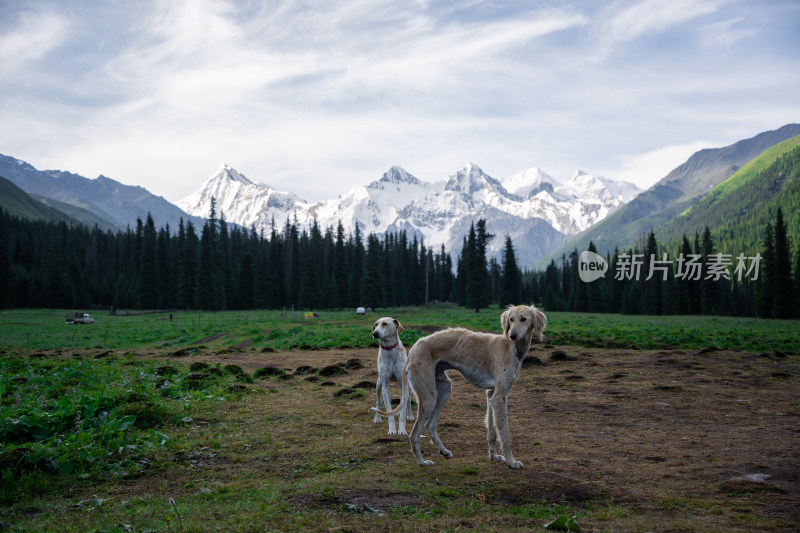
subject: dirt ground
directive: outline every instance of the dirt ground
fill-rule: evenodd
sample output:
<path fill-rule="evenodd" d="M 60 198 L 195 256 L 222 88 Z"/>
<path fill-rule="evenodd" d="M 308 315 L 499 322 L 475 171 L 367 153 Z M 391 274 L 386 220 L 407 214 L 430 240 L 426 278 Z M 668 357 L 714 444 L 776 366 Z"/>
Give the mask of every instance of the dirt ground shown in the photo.
<path fill-rule="evenodd" d="M 739 527 L 800 529 L 800 360 L 797 355 L 704 350 L 639 351 L 540 345 L 533 347 L 509 398 L 509 416 L 514 455 L 526 465 L 520 474 L 527 482 L 486 496 L 494 503 L 509 504 L 533 499 L 580 504 L 587 501 L 604 502 L 654 519 L 681 514 L 690 517 L 721 515 L 716 527 L 724 530 L 732 519 Z M 297 374 L 294 379 L 308 379 L 306 366 L 316 369 L 351 361 L 346 373 L 309 380 L 308 389 L 333 395 L 360 387 L 366 394 L 352 400 L 361 403 L 366 414 L 375 401 L 373 385 L 377 376 L 374 349 L 343 349 L 335 350 L 228 354 L 204 357 L 207 361 L 238 365 L 251 372 L 269 365 Z M 469 385 L 457 372 L 450 372 L 454 389 L 440 421 L 440 435 L 459 460 L 477 465 L 488 462 L 483 423 L 485 393 Z M 392 444 L 396 461 L 414 461 L 402 437 L 375 438 L 369 445 Z M 424 452 L 438 464 L 445 461 L 429 442 L 422 443 Z M 380 493 L 375 493 L 367 504 L 381 506 Z M 356 494 L 350 498 L 357 502 L 369 496 Z M 652 529 L 664 529 L 652 521 Z"/>

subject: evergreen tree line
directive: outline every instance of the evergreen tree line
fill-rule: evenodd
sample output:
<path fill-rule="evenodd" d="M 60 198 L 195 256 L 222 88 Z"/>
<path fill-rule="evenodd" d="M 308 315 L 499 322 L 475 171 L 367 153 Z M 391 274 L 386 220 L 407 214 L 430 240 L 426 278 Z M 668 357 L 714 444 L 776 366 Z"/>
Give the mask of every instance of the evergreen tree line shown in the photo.
<path fill-rule="evenodd" d="M 342 225 L 321 229 L 315 221 L 306 229 L 287 219 L 281 228 L 273 222 L 268 236 L 227 223 L 223 216 L 217 217 L 213 201 L 210 216 L 199 230 L 190 222 L 182 222 L 173 234 L 168 227 L 156 229 L 152 217 L 118 233 L 88 227 L 19 219 L 0 209 L 0 307 L 175 309 L 200 309 L 209 310 L 295 307 L 309 309 L 422 305 L 434 301 L 452 301 L 477 311 L 491 304 L 535 303 L 551 311 L 607 312 L 633 314 L 708 314 L 786 318 L 797 317 L 800 306 L 800 243 L 794 248 L 782 210 L 764 228 L 758 265 L 748 253 L 739 272 L 736 255 L 729 254 L 726 275 L 713 276 L 708 269 L 719 252 L 709 230 L 662 245 L 651 231 L 637 247 L 605 256 L 608 268 L 604 277 L 592 282 L 582 282 L 577 249 L 540 272 L 520 271 L 511 238 L 507 236 L 500 260 L 486 258 L 488 244 L 495 236 L 487 232 L 485 219 L 472 224 L 463 242 L 455 274 L 450 255 L 443 246 L 437 251 L 403 231 L 380 236 L 345 232 Z M 701 267 L 698 277 L 688 272 L 692 256 Z M 638 255 L 639 262 L 635 277 L 631 264 Z"/>
<path fill-rule="evenodd" d="M 591 282 L 580 280 L 580 257 L 577 250 L 562 258 L 559 265 L 553 260 L 543 272 L 526 272 L 524 276 L 527 295 L 532 301 L 540 302 L 546 310 L 658 315 L 664 314 L 756 316 L 766 318 L 800 318 L 800 242 L 792 255 L 792 244 L 783 212 L 779 207 L 773 224 L 768 222 L 764 228 L 761 250 L 746 253 L 720 254 L 708 227 L 690 239 L 684 234 L 680 241 L 661 245 L 652 230 L 638 246 L 622 252 L 618 250 L 604 258 L 609 266 L 605 276 Z M 596 252 L 595 244 L 589 243 L 589 251 Z"/>
<path fill-rule="evenodd" d="M 279 228 L 274 222 L 267 236 L 227 223 L 222 215 L 218 217 L 213 201 L 210 216 L 200 229 L 182 219 L 175 233 L 168 226 L 157 230 L 151 216 L 125 231 L 114 232 L 63 223 L 22 220 L 0 209 L 0 307 L 167 309 L 196 309 L 211 310 L 291 307 L 314 309 L 366 306 L 377 307 L 425 304 L 428 300 L 453 301 L 455 282 L 452 259 L 443 246 L 437 251 L 403 231 L 380 237 L 372 233 L 365 238 L 358 228 L 346 235 L 341 223 L 335 228 L 321 229 L 315 221 L 307 230 L 288 220 Z"/>

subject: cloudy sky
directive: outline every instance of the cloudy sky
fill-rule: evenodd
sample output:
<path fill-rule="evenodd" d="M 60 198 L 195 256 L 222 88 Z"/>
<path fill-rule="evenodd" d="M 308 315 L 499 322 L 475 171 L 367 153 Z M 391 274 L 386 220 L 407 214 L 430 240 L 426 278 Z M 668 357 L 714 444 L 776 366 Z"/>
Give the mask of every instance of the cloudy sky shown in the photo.
<path fill-rule="evenodd" d="M 22 159 L 41 169 L 64 169 L 93 178 L 102 174 L 176 201 L 194 191 L 225 162 L 253 180 L 296 193 L 308 201 L 326 199 L 378 178 L 394 164 L 427 181 L 439 181 L 471 161 L 497 179 L 535 165 L 564 182 L 578 169 L 648 187 L 700 148 L 723 146 L 800 119 L 800 3 L 796 0 L 634 0 L 442 1 L 102 0 L 0 0 L 0 153 Z"/>

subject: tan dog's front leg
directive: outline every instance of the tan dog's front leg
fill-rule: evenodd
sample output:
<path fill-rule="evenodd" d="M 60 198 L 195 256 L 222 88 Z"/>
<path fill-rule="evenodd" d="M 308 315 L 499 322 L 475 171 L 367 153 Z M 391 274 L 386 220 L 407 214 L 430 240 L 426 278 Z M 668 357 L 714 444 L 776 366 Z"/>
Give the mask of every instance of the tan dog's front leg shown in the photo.
<path fill-rule="evenodd" d="M 494 388 L 486 391 L 487 407 L 485 422 L 487 430 L 487 441 L 490 459 L 494 462 L 505 462 L 505 457 L 496 453 L 497 432 L 494 419 L 492 401 L 494 392 Z"/>
<path fill-rule="evenodd" d="M 500 391 L 495 389 L 491 402 L 491 407 L 497 434 L 499 434 L 500 440 L 503 450 L 504 456 L 497 456 L 493 460 L 501 461 L 504 460 L 510 468 L 516 469 L 524 467 L 522 463 L 515 460 L 512 454 L 507 414 L 507 397 L 508 391 Z M 491 443 L 490 445 L 490 456 L 491 454 Z"/>

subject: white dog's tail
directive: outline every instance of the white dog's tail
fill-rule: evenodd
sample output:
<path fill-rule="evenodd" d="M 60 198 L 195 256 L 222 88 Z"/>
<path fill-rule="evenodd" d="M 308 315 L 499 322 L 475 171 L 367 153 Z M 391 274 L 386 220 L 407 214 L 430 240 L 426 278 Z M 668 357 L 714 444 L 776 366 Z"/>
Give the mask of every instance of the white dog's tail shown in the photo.
<path fill-rule="evenodd" d="M 401 400 L 398 406 L 392 410 L 387 412 L 381 411 L 377 407 L 372 407 L 371 410 L 374 411 L 380 415 L 385 417 L 394 416 L 407 404 L 410 396 L 409 391 L 410 388 L 407 382 L 407 368 L 410 358 L 409 358 L 404 365 L 401 374 L 401 383 Z"/>

